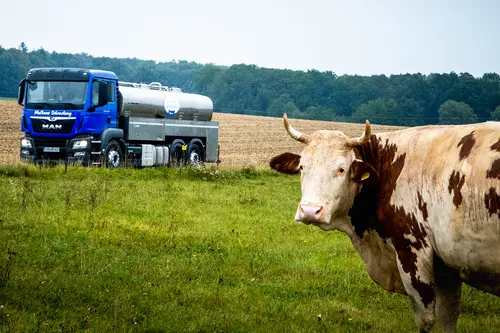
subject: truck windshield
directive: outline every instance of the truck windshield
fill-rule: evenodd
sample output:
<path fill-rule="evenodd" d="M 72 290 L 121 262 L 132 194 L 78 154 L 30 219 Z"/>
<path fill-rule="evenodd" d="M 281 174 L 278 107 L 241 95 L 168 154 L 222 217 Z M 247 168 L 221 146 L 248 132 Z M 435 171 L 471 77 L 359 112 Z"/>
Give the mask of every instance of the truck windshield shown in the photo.
<path fill-rule="evenodd" d="M 88 82 L 76 81 L 29 81 L 27 84 L 27 88 L 26 108 L 52 109 L 83 109 L 87 96 L 87 92 Z"/>

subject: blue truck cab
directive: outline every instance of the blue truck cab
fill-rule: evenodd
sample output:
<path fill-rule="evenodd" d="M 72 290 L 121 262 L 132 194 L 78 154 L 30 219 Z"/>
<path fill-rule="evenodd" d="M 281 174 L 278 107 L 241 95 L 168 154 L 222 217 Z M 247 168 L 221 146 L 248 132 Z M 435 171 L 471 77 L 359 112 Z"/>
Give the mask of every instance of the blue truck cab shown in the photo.
<path fill-rule="evenodd" d="M 118 78 L 114 73 L 109 71 L 74 68 L 36 68 L 30 70 L 19 85 L 18 103 L 23 106 L 23 114 L 21 118 L 21 130 L 25 133 L 20 142 L 20 160 L 37 162 L 47 160 L 81 161 L 87 164 L 99 160 L 99 156 L 107 153 L 111 158 L 111 165 L 115 159 L 123 158 L 124 145 L 123 138 L 123 130 L 118 127 L 119 105 Z M 108 147 L 111 142 L 113 147 Z"/>

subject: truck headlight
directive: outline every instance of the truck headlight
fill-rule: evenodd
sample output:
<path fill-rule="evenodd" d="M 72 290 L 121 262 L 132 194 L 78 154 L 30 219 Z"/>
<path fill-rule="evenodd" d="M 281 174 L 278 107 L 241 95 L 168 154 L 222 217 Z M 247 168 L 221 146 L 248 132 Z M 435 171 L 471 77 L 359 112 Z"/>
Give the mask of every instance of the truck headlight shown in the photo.
<path fill-rule="evenodd" d="M 22 138 L 21 141 L 21 147 L 28 148 L 32 148 L 32 146 L 31 141 L 25 138 Z"/>
<path fill-rule="evenodd" d="M 88 142 L 88 140 L 86 139 L 82 140 L 78 140 L 73 142 L 73 144 L 72 148 L 75 149 L 83 149 L 87 148 Z"/>

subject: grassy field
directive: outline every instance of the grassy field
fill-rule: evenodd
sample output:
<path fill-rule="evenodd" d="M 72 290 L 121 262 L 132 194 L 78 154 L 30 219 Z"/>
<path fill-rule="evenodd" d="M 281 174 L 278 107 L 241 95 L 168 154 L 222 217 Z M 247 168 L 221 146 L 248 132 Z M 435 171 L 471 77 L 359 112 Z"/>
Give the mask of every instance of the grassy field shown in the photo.
<path fill-rule="evenodd" d="M 21 166 L 1 166 L 0 172 L 0 332 L 406 332 L 415 330 L 409 300 L 405 297 L 384 291 L 370 280 L 358 256 L 346 236 L 338 232 L 325 232 L 293 222 L 293 216 L 300 194 L 298 178 L 255 169 L 229 170 L 220 169 L 182 170 L 155 169 L 133 170 L 114 170 L 70 168 L 66 171 L 59 167 L 43 169 Z M 462 314 L 459 324 L 460 332 L 500 332 L 500 298 L 465 287 L 463 291 Z"/>

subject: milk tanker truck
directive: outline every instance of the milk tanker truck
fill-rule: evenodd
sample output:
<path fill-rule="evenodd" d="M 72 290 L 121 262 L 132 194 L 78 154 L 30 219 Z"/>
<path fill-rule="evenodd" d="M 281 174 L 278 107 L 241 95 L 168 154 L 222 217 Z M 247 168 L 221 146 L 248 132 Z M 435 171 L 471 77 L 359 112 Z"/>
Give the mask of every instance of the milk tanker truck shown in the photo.
<path fill-rule="evenodd" d="M 20 156 L 23 161 L 35 162 L 51 161 L 80 162 L 86 165 L 102 165 L 108 167 L 119 167 L 124 165 L 145 166 L 159 166 L 183 164 L 197 164 L 201 162 L 219 162 L 218 130 L 220 125 L 212 120 L 213 106 L 211 99 L 205 96 L 183 92 L 178 88 L 167 87 L 155 82 L 148 84 L 118 81 L 116 74 L 110 71 L 75 68 L 36 68 L 28 71 L 27 76 L 19 83 L 18 103 L 23 106 L 23 114 L 21 118 L 21 129 L 24 134 L 20 140 Z"/>

